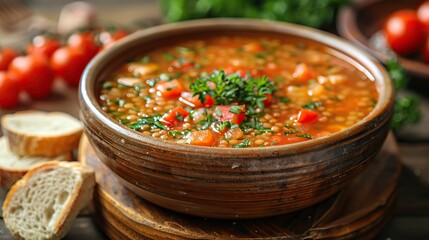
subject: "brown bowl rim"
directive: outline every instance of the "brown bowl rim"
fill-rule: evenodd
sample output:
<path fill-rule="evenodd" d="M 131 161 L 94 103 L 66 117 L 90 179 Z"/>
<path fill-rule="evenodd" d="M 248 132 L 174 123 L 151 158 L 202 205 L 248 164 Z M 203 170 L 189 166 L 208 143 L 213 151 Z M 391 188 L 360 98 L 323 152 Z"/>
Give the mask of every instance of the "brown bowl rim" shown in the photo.
<path fill-rule="evenodd" d="M 105 126 L 116 132 L 121 139 L 135 141 L 140 144 L 149 146 L 159 149 L 166 149 L 170 151 L 185 152 L 189 154 L 208 154 L 214 156 L 223 156 L 236 157 L 240 155 L 250 155 L 262 157 L 288 153 L 293 153 L 307 151 L 314 148 L 333 145 L 344 139 L 359 133 L 370 126 L 373 119 L 382 118 L 383 111 L 393 109 L 394 90 L 388 74 L 382 65 L 371 56 L 359 48 L 354 46 L 347 41 L 335 35 L 315 29 L 299 25 L 265 20 L 219 18 L 221 19 L 212 19 L 194 20 L 177 23 L 166 24 L 138 31 L 132 34 L 110 48 L 98 54 L 88 65 L 83 73 L 79 89 L 79 102 L 82 108 L 86 106 Z M 116 121 L 102 110 L 95 95 L 95 86 L 97 74 L 106 67 L 107 59 L 124 51 L 129 44 L 157 34 L 168 34 L 168 32 L 192 31 L 205 29 L 209 28 L 224 29 L 239 29 L 253 31 L 261 30 L 288 35 L 288 34 L 320 43 L 355 61 L 369 78 L 377 85 L 384 85 L 383 92 L 376 86 L 379 98 L 374 109 L 360 121 L 350 127 L 324 137 L 298 143 L 265 147 L 237 148 L 229 148 L 194 146 L 159 140 L 130 129 Z M 382 119 L 382 124 L 389 119 Z"/>

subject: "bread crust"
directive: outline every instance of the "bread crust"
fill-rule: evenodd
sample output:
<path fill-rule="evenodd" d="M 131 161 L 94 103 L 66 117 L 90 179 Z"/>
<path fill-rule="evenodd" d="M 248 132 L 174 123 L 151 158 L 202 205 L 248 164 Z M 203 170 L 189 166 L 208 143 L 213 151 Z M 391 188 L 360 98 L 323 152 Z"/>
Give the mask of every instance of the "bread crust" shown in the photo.
<path fill-rule="evenodd" d="M 44 162 L 55 161 L 53 160 L 62 161 L 71 161 L 73 158 L 72 153 L 62 154 L 53 158 L 43 157 L 21 157 L 9 151 L 8 140 L 4 137 L 0 137 L 0 187 L 7 190 L 16 182 L 24 176 L 30 169 L 39 165 Z M 13 166 L 13 163 L 21 163 L 20 167 Z"/>
<path fill-rule="evenodd" d="M 19 233 L 18 226 L 12 226 L 8 219 L 15 217 L 8 211 L 11 205 L 15 195 L 23 188 L 27 187 L 27 183 L 34 175 L 39 174 L 46 170 L 60 166 L 68 168 L 74 171 L 78 171 L 82 178 L 76 186 L 72 193 L 70 195 L 70 201 L 63 207 L 61 212 L 51 230 L 51 234 L 48 239 L 54 240 L 63 238 L 71 228 L 72 225 L 78 213 L 91 201 L 95 184 L 95 175 L 92 169 L 77 162 L 64 162 L 53 161 L 44 163 L 32 169 L 25 174 L 23 178 L 14 184 L 7 195 L 2 208 L 3 212 L 3 217 L 6 225 L 16 240 L 17 239 L 24 239 Z"/>
<path fill-rule="evenodd" d="M 49 113 L 37 111 L 24 111 L 13 114 L 9 114 L 2 117 L 1 122 L 4 135 L 8 138 L 10 150 L 16 154 L 23 156 L 41 156 L 52 157 L 67 153 L 77 148 L 83 131 L 82 127 L 68 132 L 64 132 L 60 134 L 40 135 L 24 132 L 13 128 L 11 122 L 12 115 L 31 118 L 36 114 L 46 114 L 46 116 L 50 117 L 58 115 L 67 115 L 66 113 L 53 112 Z"/>

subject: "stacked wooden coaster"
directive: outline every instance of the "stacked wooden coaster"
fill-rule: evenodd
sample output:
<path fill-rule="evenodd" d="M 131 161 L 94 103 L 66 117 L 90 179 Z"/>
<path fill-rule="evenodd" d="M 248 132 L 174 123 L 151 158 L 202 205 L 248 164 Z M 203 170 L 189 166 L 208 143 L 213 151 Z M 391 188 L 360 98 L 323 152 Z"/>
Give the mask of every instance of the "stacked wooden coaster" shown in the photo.
<path fill-rule="evenodd" d="M 391 215 L 396 193 L 396 187 L 401 171 L 397 146 L 394 137 L 390 134 L 377 157 L 360 176 L 340 192 L 318 204 L 296 212 L 267 218 L 240 220 L 225 220 L 196 217 L 178 213 L 162 208 L 144 200 L 125 188 L 118 179 L 99 159 L 85 137 L 82 139 L 79 152 L 80 161 L 96 170 L 97 186 L 94 197 L 94 218 L 104 232 L 112 239 L 252 239 L 366 239 L 374 237 L 384 225 Z"/>

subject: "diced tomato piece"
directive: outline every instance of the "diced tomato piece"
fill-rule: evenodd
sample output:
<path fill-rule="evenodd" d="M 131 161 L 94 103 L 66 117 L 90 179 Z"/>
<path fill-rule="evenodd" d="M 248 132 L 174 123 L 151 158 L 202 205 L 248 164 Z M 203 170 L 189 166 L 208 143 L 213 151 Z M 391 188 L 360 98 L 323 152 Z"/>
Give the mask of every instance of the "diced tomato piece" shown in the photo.
<path fill-rule="evenodd" d="M 263 47 L 260 43 L 256 43 L 256 42 L 254 43 L 249 43 L 243 46 L 243 50 L 250 53 L 259 53 L 265 51 L 264 45 Z"/>
<path fill-rule="evenodd" d="M 282 145 L 296 143 L 306 141 L 310 139 L 303 137 L 298 137 L 294 135 L 276 135 L 268 138 L 267 143 L 268 141 L 269 145 Z"/>
<path fill-rule="evenodd" d="M 198 130 L 200 131 L 195 131 L 191 132 L 187 142 L 192 145 L 205 146 L 212 146 L 215 141 L 215 138 L 213 133 L 209 130 Z"/>
<path fill-rule="evenodd" d="M 181 83 L 177 80 L 175 79 L 171 81 L 162 81 L 158 82 L 155 86 L 155 89 L 158 90 L 159 94 L 163 97 L 167 99 L 177 98 L 180 97 L 180 96 L 183 91 L 183 87 Z"/>
<path fill-rule="evenodd" d="M 266 107 L 272 104 L 272 95 L 268 94 L 265 94 L 266 99 L 263 101 L 264 106 Z"/>
<path fill-rule="evenodd" d="M 213 116 L 220 121 L 224 122 L 231 121 L 232 124 L 241 124 L 243 121 L 245 117 L 245 107 L 246 106 L 243 105 L 239 106 L 217 106 L 213 112 Z M 236 108 L 240 108 L 238 111 L 239 113 L 230 112 L 233 107 Z"/>
<path fill-rule="evenodd" d="M 198 95 L 195 96 L 194 97 L 192 92 L 182 92 L 181 96 L 178 100 L 189 106 L 194 108 L 209 107 L 213 106 L 214 104 L 214 100 L 210 95 L 206 95 L 206 97 L 204 103 L 201 102 Z"/>
<path fill-rule="evenodd" d="M 301 109 L 298 114 L 297 121 L 300 123 L 306 123 L 314 120 L 318 118 L 318 113 L 314 111 L 306 109 Z"/>
<path fill-rule="evenodd" d="M 183 108 L 178 106 L 165 114 L 163 116 L 161 119 L 161 122 L 170 127 L 175 125 L 175 124 L 184 120 L 189 114 L 189 112 L 184 109 Z"/>
<path fill-rule="evenodd" d="M 304 63 L 301 63 L 297 65 L 293 73 L 293 77 L 299 81 L 304 82 L 305 82 L 313 78 L 313 74 L 312 70 L 308 67 L 308 65 Z"/>

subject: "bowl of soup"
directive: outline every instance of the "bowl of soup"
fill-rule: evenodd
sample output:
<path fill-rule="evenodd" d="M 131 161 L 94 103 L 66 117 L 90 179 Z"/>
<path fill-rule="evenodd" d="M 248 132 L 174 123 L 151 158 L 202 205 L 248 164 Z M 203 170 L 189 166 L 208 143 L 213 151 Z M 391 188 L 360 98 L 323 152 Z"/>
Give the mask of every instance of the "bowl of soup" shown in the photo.
<path fill-rule="evenodd" d="M 250 218 L 271 216 L 298 210 L 319 202 L 336 193 L 363 170 L 379 151 L 389 130 L 389 121 L 392 115 L 394 91 L 388 75 L 380 64 L 361 50 L 333 35 L 306 27 L 269 21 L 234 19 L 200 20 L 164 25 L 137 32 L 95 58 L 85 70 L 80 87 L 81 116 L 86 133 L 99 158 L 136 194 L 153 203 L 178 212 L 199 216 L 217 218 Z"/>

